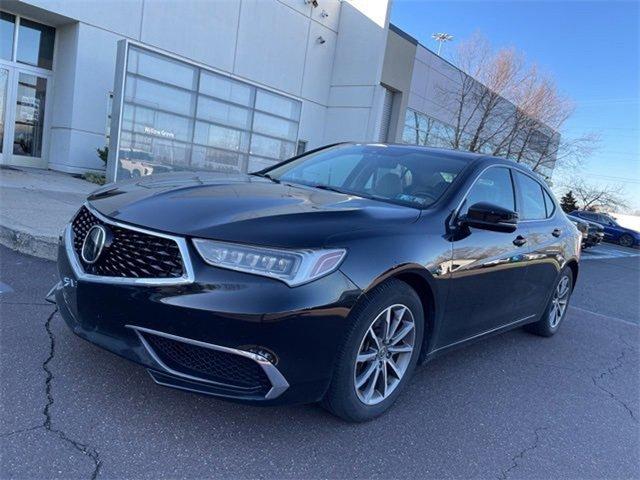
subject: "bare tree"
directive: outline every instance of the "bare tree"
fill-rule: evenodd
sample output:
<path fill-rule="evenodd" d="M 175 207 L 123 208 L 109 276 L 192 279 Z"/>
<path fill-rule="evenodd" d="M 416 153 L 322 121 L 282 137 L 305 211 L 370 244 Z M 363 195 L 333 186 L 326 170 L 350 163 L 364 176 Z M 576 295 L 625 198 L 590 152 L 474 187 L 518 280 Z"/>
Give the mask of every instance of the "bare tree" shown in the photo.
<path fill-rule="evenodd" d="M 624 198 L 624 191 L 622 187 L 610 185 L 601 186 L 585 182 L 583 179 L 577 179 L 571 183 L 570 188 L 576 198 L 581 209 L 585 210 L 604 211 L 614 211 L 626 207 L 626 202 Z"/>
<path fill-rule="evenodd" d="M 558 134 L 574 111 L 572 103 L 560 93 L 552 80 L 541 73 L 535 65 L 527 65 L 524 56 L 513 49 L 504 49 L 494 52 L 486 39 L 477 33 L 470 40 L 460 43 L 454 55 L 454 62 L 459 68 L 457 82 L 448 82 L 439 88 L 443 101 L 454 118 L 448 140 L 452 148 L 503 156 L 529 165 L 532 169 L 544 176 L 558 164 L 576 166 L 597 147 L 599 137 L 591 133 L 575 137 Z"/>

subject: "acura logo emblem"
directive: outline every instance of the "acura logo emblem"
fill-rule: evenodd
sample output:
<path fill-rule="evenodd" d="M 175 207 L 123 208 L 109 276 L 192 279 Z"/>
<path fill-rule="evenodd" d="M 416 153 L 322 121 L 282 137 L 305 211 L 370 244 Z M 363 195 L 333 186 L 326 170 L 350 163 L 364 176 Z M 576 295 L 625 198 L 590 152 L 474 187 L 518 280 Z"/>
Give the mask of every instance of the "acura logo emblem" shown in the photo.
<path fill-rule="evenodd" d="M 108 231 L 101 225 L 94 225 L 87 233 L 82 246 L 81 253 L 82 260 L 88 264 L 93 264 L 98 260 L 107 240 Z"/>

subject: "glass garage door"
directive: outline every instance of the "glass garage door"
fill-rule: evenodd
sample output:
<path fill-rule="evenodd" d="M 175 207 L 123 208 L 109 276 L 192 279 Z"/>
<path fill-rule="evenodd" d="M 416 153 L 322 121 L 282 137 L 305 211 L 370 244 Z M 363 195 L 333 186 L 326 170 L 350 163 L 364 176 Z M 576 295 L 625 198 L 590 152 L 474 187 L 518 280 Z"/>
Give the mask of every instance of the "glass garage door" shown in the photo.
<path fill-rule="evenodd" d="M 126 44 L 127 51 L 119 137 L 116 178 L 120 179 L 170 171 L 189 170 L 208 170 L 226 172 L 239 172 L 254 171 L 294 156 L 302 102 L 136 45 Z"/>

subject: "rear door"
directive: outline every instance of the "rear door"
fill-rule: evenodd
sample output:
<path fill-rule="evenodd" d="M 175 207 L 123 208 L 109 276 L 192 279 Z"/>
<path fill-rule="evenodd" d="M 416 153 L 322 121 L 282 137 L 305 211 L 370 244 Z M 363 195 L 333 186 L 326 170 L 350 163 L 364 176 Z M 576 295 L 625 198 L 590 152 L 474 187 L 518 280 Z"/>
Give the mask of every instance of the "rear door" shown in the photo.
<path fill-rule="evenodd" d="M 557 215 L 558 208 L 551 196 L 538 180 L 527 174 L 515 170 L 514 175 L 519 202 L 518 211 L 525 233 L 529 250 L 526 256 L 526 272 L 524 278 L 521 299 L 525 316 L 537 315 L 542 312 L 551 292 L 563 261 L 563 240 L 567 233 L 563 230 L 568 228 L 561 215 Z"/>

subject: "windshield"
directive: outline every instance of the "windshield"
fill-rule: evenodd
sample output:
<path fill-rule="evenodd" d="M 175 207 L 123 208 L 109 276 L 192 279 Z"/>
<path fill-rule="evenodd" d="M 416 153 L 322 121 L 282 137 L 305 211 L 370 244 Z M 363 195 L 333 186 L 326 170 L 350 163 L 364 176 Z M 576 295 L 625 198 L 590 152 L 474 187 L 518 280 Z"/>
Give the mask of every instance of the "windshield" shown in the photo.
<path fill-rule="evenodd" d="M 369 145 L 340 145 L 309 154 L 284 164 L 262 172 L 275 180 L 282 181 L 338 191 L 344 193 L 421 208 L 426 208 L 438 200 L 468 163 L 468 161 L 452 153 L 421 150 L 414 147 Z"/>

